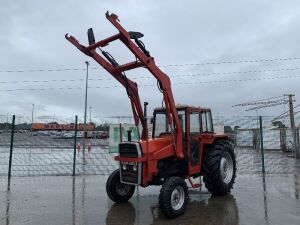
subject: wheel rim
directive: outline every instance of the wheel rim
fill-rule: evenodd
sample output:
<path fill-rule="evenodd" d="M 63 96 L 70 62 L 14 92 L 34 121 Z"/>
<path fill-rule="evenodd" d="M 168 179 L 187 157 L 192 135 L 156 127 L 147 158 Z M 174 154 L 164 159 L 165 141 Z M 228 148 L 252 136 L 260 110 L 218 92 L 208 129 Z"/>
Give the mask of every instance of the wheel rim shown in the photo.
<path fill-rule="evenodd" d="M 233 160 L 231 156 L 228 152 L 225 152 L 222 157 L 221 159 L 220 170 L 221 175 L 223 182 L 227 184 L 231 182 L 233 175 L 233 169 L 234 171 L 233 164 Z"/>
<path fill-rule="evenodd" d="M 178 210 L 183 206 L 185 198 L 185 194 L 184 190 L 181 186 L 177 186 L 173 191 L 171 195 L 171 205 L 174 210 Z"/>
<path fill-rule="evenodd" d="M 117 182 L 116 185 L 116 191 L 118 195 L 122 196 L 126 196 L 129 192 L 131 188 L 131 185 L 126 184 L 119 182 Z"/>

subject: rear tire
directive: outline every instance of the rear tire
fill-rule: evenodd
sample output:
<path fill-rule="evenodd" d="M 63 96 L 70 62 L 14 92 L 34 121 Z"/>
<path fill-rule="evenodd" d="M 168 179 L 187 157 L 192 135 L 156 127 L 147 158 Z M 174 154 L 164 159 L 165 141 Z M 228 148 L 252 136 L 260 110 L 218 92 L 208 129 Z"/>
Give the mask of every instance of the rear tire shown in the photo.
<path fill-rule="evenodd" d="M 117 203 L 125 202 L 129 200 L 132 196 L 135 190 L 135 186 L 133 185 L 121 183 L 120 178 L 120 173 L 119 169 L 111 173 L 106 183 L 106 190 L 107 194 L 111 200 Z"/>
<path fill-rule="evenodd" d="M 210 192 L 214 195 L 225 195 L 229 193 L 233 187 L 236 175 L 236 163 L 234 151 L 232 145 L 228 141 L 224 140 L 219 140 L 205 148 L 205 155 L 203 167 L 204 176 L 203 179 L 205 186 L 208 190 Z"/>
<path fill-rule="evenodd" d="M 165 216 L 169 218 L 174 218 L 179 216 L 183 214 L 185 211 L 186 206 L 188 198 L 188 190 L 186 182 L 182 178 L 178 177 L 169 177 L 164 183 L 161 189 L 159 197 L 159 201 L 160 207 Z"/>

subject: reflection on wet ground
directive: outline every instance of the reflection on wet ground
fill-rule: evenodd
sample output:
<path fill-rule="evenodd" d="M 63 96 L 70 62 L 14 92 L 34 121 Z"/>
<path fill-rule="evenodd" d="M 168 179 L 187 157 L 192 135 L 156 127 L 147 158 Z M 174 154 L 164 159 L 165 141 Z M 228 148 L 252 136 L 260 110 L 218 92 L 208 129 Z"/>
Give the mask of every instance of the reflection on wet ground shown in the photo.
<path fill-rule="evenodd" d="M 190 194 L 190 200 L 185 214 L 178 218 L 172 220 L 166 219 L 161 212 L 157 203 L 157 196 L 143 197 L 136 201 L 131 201 L 124 204 L 113 204 L 109 210 L 105 221 L 107 225 L 122 224 L 128 225 L 131 224 L 171 224 L 175 225 L 184 224 L 218 224 L 231 225 L 238 224 L 239 218 L 236 202 L 233 196 L 229 195 L 222 198 L 212 197 L 206 193 L 199 193 Z"/>
<path fill-rule="evenodd" d="M 185 214 L 177 219 L 170 220 L 166 219 L 159 209 L 158 200 L 159 187 L 141 188 L 128 203 L 120 204 L 114 204 L 106 197 L 105 186 L 106 176 L 78 176 L 74 178 L 70 177 L 26 177 L 21 178 L 13 177 L 11 181 L 10 191 L 7 190 L 7 179 L 3 177 L 0 180 L 0 224 L 11 225 L 25 224 L 38 225 L 70 224 L 74 225 L 91 224 L 106 224 L 110 225 L 123 224 L 212 224 L 220 225 L 253 224 L 259 225 L 264 224 L 300 224 L 300 175 L 268 175 L 264 176 L 256 174 L 248 175 L 244 174 L 238 176 L 234 189 L 230 195 L 223 197 L 212 197 L 203 187 L 203 191 L 190 190 L 190 200 Z"/>

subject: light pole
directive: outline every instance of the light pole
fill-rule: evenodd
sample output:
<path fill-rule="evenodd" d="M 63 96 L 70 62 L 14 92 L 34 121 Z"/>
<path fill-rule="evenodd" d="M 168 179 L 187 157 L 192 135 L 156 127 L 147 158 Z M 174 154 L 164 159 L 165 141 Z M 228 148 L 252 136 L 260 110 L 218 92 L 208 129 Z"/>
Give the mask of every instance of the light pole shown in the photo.
<path fill-rule="evenodd" d="M 9 119 L 8 118 L 8 112 L 6 115 L 6 121 L 5 132 L 7 132 L 8 128 Z"/>
<path fill-rule="evenodd" d="M 87 67 L 86 70 L 86 82 L 85 97 L 85 104 L 84 119 L 84 133 L 83 148 L 83 153 L 85 153 L 85 149 L 86 133 L 86 124 L 87 108 L 87 101 L 88 85 L 88 72 L 89 62 L 87 61 L 85 62 Z"/>
<path fill-rule="evenodd" d="M 91 123 L 91 113 L 92 107 L 91 106 L 89 107 L 90 111 L 90 125 Z"/>
<path fill-rule="evenodd" d="M 33 131 L 33 125 L 34 111 L 34 104 L 32 104 L 32 113 L 31 117 L 32 115 L 31 122 L 32 122 L 31 127 L 31 134 Z"/>

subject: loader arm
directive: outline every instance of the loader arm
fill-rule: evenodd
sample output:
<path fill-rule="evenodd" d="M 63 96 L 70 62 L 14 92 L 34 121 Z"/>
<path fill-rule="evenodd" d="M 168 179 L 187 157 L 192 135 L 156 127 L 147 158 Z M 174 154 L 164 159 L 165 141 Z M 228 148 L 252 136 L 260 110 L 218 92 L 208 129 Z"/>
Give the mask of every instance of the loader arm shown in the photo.
<path fill-rule="evenodd" d="M 136 126 L 141 122 L 143 129 L 141 139 L 144 140 L 148 140 L 148 134 L 147 121 L 144 115 L 138 92 L 138 88 L 136 83 L 128 78 L 126 76 L 124 72 L 130 70 L 141 67 L 148 69 L 152 75 L 156 78 L 162 91 L 166 109 L 166 113 L 169 126 L 174 128 L 175 138 L 175 150 L 178 158 L 183 158 L 182 135 L 182 129 L 179 120 L 171 87 L 170 78 L 156 66 L 154 59 L 138 39 L 143 34 L 136 32 L 128 32 L 121 26 L 117 15 L 107 12 L 106 17 L 115 27 L 120 32 L 117 34 L 97 42 L 93 43 L 86 47 L 82 45 L 72 36 L 65 35 L 66 39 L 79 49 L 83 53 L 93 58 L 97 62 L 109 73 L 124 86 L 130 99 Z M 96 50 L 101 47 L 106 47 L 111 41 L 120 40 L 133 53 L 137 60 L 119 66 L 114 60 L 109 59 L 109 56 L 105 56 L 105 52 L 100 49 L 105 58 L 100 55 Z M 131 40 L 134 39 L 135 43 Z"/>

